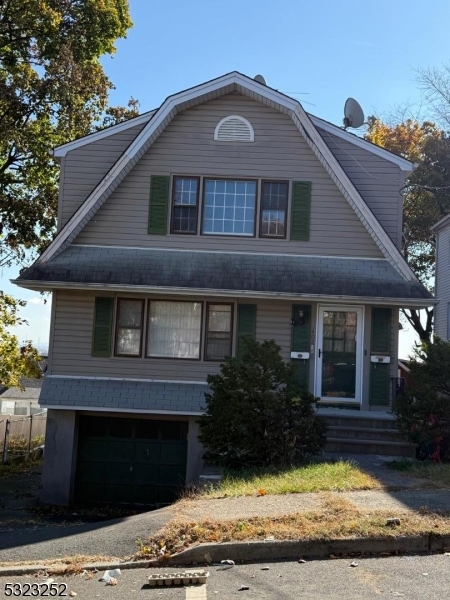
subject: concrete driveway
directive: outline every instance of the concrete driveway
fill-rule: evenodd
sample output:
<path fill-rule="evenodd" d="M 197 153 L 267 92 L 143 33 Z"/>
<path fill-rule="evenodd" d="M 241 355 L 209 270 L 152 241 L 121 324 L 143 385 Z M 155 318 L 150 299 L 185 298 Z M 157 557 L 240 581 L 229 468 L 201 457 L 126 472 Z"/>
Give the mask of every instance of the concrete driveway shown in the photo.
<path fill-rule="evenodd" d="M 30 508 L 37 504 L 39 498 L 41 473 L 39 467 L 33 467 L 26 473 L 0 478 L 0 562 L 13 561 L 26 561 L 33 562 L 46 559 L 77 555 L 123 557 L 132 555 L 137 549 L 136 540 L 141 537 L 147 537 L 158 530 L 172 518 L 172 511 L 168 508 L 112 520 L 89 518 L 89 522 L 84 522 L 83 516 L 70 515 L 69 519 L 63 516 L 42 515 L 29 512 Z"/>

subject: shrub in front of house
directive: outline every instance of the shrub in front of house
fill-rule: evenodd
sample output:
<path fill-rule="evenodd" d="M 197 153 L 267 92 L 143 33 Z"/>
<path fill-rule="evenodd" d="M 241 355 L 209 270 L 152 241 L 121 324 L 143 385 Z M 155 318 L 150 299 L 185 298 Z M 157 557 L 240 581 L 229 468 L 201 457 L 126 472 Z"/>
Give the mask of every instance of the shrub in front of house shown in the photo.
<path fill-rule="evenodd" d="M 450 343 L 436 338 L 433 344 L 425 344 L 416 351 L 415 360 L 410 362 L 410 371 L 404 394 L 397 399 L 397 419 L 399 428 L 410 441 L 418 446 L 418 458 L 424 459 L 428 458 L 436 462 L 441 461 L 450 461 Z"/>
<path fill-rule="evenodd" d="M 262 466 L 280 466 L 293 464 L 321 451 L 325 443 L 325 424 L 315 413 L 313 405 L 316 399 L 296 381 L 294 367 L 283 360 L 279 346 L 272 340 L 261 342 L 248 339 L 242 358 L 228 358 L 221 364 L 220 373 L 207 377 L 210 392 L 206 394 L 206 413 L 199 419 L 200 433 L 199 439 L 206 449 L 205 457 L 220 466 L 235 469 Z"/>

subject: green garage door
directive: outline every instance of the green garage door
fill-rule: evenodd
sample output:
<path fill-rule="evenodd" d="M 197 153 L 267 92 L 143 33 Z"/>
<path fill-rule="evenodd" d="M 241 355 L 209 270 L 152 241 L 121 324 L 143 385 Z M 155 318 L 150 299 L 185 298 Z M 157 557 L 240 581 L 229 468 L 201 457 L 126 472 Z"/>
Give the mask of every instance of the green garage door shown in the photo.
<path fill-rule="evenodd" d="M 137 420 L 126 418 L 86 417 L 80 417 L 76 487 L 76 501 L 82 503 L 114 503 L 156 505 L 167 504 L 175 500 L 181 488 L 185 485 L 188 423 L 180 421 Z"/>

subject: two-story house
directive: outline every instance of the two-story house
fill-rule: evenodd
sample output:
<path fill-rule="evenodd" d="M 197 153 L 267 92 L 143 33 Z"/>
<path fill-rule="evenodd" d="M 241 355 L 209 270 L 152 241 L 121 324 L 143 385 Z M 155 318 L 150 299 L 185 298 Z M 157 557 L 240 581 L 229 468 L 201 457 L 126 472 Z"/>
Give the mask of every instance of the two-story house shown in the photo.
<path fill-rule="evenodd" d="M 48 412 L 42 500 L 62 504 L 75 500 L 146 503 L 170 501 L 179 482 L 195 480 L 201 468 L 202 454 L 196 420 L 203 410 L 207 375 L 218 371 L 223 357 L 241 354 L 244 336 L 276 340 L 285 359 L 295 363 L 299 379 L 328 407 L 345 407 L 361 414 L 391 410 L 391 377 L 396 377 L 399 307 L 427 307 L 434 301 L 401 257 L 402 188 L 411 163 L 338 127 L 307 114 L 298 101 L 236 71 L 168 97 L 157 110 L 59 147 L 54 152 L 61 164 L 58 234 L 42 256 L 15 281 L 19 286 L 53 293 L 49 366 L 39 402 Z"/>
<path fill-rule="evenodd" d="M 434 333 L 443 340 L 450 340 L 450 214 L 441 219 L 431 228 L 436 238 L 436 257 L 435 280 L 435 293 L 438 303 L 434 309 Z"/>

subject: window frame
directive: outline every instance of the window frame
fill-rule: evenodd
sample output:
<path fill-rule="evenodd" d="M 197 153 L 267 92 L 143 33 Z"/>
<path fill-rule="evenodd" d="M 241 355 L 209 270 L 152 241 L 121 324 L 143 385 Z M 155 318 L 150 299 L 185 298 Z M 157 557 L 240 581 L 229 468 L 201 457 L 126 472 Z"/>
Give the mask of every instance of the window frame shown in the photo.
<path fill-rule="evenodd" d="M 146 305 L 146 301 L 147 300 L 133 297 L 117 297 L 114 316 L 115 320 L 114 331 L 114 357 L 133 358 L 142 358 L 142 346 L 145 334 L 144 329 L 144 324 Z M 120 326 L 119 327 L 120 304 L 121 301 L 129 301 L 140 302 L 142 307 L 141 314 L 140 332 L 141 332 L 139 347 L 139 354 L 126 354 L 118 353 L 117 349 L 118 345 L 118 333 Z M 130 329 L 138 329 L 138 327 L 134 327 Z"/>
<path fill-rule="evenodd" d="M 268 180 L 261 180 L 261 188 L 259 198 L 259 238 L 264 239 L 287 239 L 288 225 L 289 206 L 290 194 L 290 180 L 274 180 L 270 179 Z M 286 207 L 285 210 L 285 228 L 284 235 L 273 235 L 263 234 L 262 229 L 263 221 L 262 217 L 264 208 L 263 207 L 263 193 L 265 184 L 279 184 L 282 183 L 287 185 Z"/>
<path fill-rule="evenodd" d="M 203 176 L 202 179 L 202 192 L 201 220 L 200 235 L 213 237 L 232 238 L 249 238 L 247 239 L 257 238 L 257 222 L 260 194 L 260 180 L 253 178 L 231 177 L 225 177 Z M 255 206 L 253 224 L 253 234 L 219 233 L 204 233 L 204 226 L 205 196 L 205 191 L 206 181 L 247 182 L 255 183 L 256 188 L 255 191 Z"/>
<path fill-rule="evenodd" d="M 175 235 L 198 235 L 198 222 L 200 211 L 200 196 L 201 178 L 200 176 L 184 175 L 173 175 L 171 183 L 172 184 L 171 197 L 170 224 L 170 234 Z M 197 181 L 196 208 L 196 223 L 195 232 L 186 232 L 174 231 L 173 225 L 175 206 L 175 198 L 176 180 L 179 179 L 189 179 Z M 192 204 L 187 206 L 193 206 Z"/>
<path fill-rule="evenodd" d="M 203 301 L 191 300 L 175 300 L 164 298 L 148 298 L 147 303 L 147 311 L 145 327 L 145 346 L 143 355 L 145 359 L 158 360 L 177 360 L 198 362 L 202 360 L 203 334 L 204 303 Z M 149 327 L 150 309 L 150 305 L 152 301 L 155 302 L 186 303 L 195 303 L 200 304 L 200 308 L 201 312 L 200 317 L 200 329 L 199 350 L 199 354 L 198 358 L 182 357 L 156 356 L 152 356 L 148 354 Z"/>
<path fill-rule="evenodd" d="M 224 358 L 219 359 L 215 358 L 208 358 L 207 354 L 207 350 L 209 329 L 209 320 L 210 306 L 215 305 L 230 306 L 231 310 L 230 331 L 230 351 L 229 356 L 232 357 L 233 355 L 234 330 L 235 308 L 235 304 L 231 302 L 219 302 L 209 301 L 206 302 L 205 321 L 204 329 L 205 331 L 204 341 L 203 356 L 203 360 L 206 362 L 212 362 L 221 363 L 226 359 Z"/>

